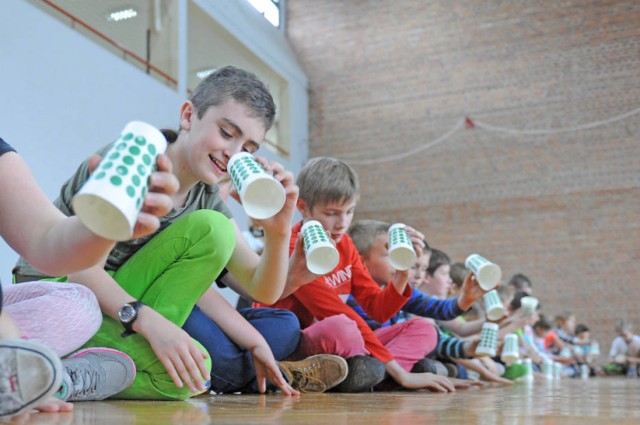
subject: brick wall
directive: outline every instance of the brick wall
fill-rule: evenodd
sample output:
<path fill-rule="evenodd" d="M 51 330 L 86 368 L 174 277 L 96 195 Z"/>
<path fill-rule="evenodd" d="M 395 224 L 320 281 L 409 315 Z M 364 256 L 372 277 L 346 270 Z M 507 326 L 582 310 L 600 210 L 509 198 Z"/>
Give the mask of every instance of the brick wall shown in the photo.
<path fill-rule="evenodd" d="M 561 2 L 491 1 L 335 1 L 298 0 L 287 2 L 288 35 L 310 80 L 310 155 L 331 155 L 351 161 L 362 179 L 362 196 L 356 218 L 376 218 L 409 223 L 425 231 L 431 244 L 448 252 L 456 261 L 475 251 L 499 263 L 507 277 L 518 271 L 530 276 L 546 313 L 553 315 L 567 309 L 575 311 L 578 322 L 586 322 L 607 348 L 612 338 L 613 323 L 621 316 L 633 321 L 640 330 L 640 114 L 596 128 L 547 134 L 499 133 L 478 127 L 469 129 L 462 127 L 441 143 L 394 161 L 379 162 L 416 149 L 440 138 L 468 116 L 480 122 L 517 130 L 553 130 L 602 121 L 640 107 L 640 3 L 636 1 L 569 0 Z"/>

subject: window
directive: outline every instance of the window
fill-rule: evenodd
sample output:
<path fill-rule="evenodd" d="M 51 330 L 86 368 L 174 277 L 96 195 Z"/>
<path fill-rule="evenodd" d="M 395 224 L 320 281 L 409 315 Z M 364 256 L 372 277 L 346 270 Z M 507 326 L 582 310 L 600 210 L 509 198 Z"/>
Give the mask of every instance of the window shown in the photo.
<path fill-rule="evenodd" d="M 270 22 L 274 26 L 278 28 L 280 27 L 281 9 L 280 11 L 281 4 L 280 0 L 248 0 L 248 2 Z"/>

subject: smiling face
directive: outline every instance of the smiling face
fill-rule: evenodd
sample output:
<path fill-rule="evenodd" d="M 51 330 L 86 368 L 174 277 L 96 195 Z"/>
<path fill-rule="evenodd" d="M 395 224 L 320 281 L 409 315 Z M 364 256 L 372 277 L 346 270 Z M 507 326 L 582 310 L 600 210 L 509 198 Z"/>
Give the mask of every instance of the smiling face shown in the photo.
<path fill-rule="evenodd" d="M 264 138 L 266 131 L 262 120 L 255 117 L 247 106 L 234 100 L 229 100 L 220 105 L 209 107 L 202 117 L 198 119 L 198 115 L 192 103 L 188 101 L 184 103 L 181 112 L 181 131 L 177 143 L 170 145 L 168 153 L 174 164 L 174 171 L 181 181 L 181 186 L 185 184 L 191 185 L 198 181 L 208 184 L 214 184 L 227 176 L 227 164 L 231 156 L 242 151 L 253 153 L 259 148 L 261 142 Z"/>
<path fill-rule="evenodd" d="M 349 200 L 341 202 L 330 202 L 323 205 L 315 205 L 310 209 L 303 199 L 298 199 L 298 208 L 305 220 L 318 220 L 336 243 L 340 242 L 352 222 L 356 204 L 356 200 Z"/>

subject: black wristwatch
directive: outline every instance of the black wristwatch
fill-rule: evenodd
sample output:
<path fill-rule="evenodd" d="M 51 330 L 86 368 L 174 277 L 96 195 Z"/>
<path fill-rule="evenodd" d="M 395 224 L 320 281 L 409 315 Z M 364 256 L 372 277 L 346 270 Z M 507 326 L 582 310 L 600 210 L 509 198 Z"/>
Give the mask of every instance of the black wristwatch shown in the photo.
<path fill-rule="evenodd" d="M 144 305 L 141 301 L 134 301 L 124 305 L 118 312 L 118 317 L 121 323 L 125 329 L 121 335 L 122 338 L 127 337 L 136 333 L 132 328 L 133 324 L 137 319 L 140 308 Z"/>

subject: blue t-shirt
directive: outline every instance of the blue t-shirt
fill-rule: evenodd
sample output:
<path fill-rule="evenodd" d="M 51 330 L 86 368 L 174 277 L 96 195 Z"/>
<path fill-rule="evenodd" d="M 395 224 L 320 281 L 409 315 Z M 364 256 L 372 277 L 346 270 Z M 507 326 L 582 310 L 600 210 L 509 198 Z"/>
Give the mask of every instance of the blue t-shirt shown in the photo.
<path fill-rule="evenodd" d="M 8 152 L 15 152 L 15 149 L 7 143 L 1 138 L 0 139 L 0 156 Z"/>

